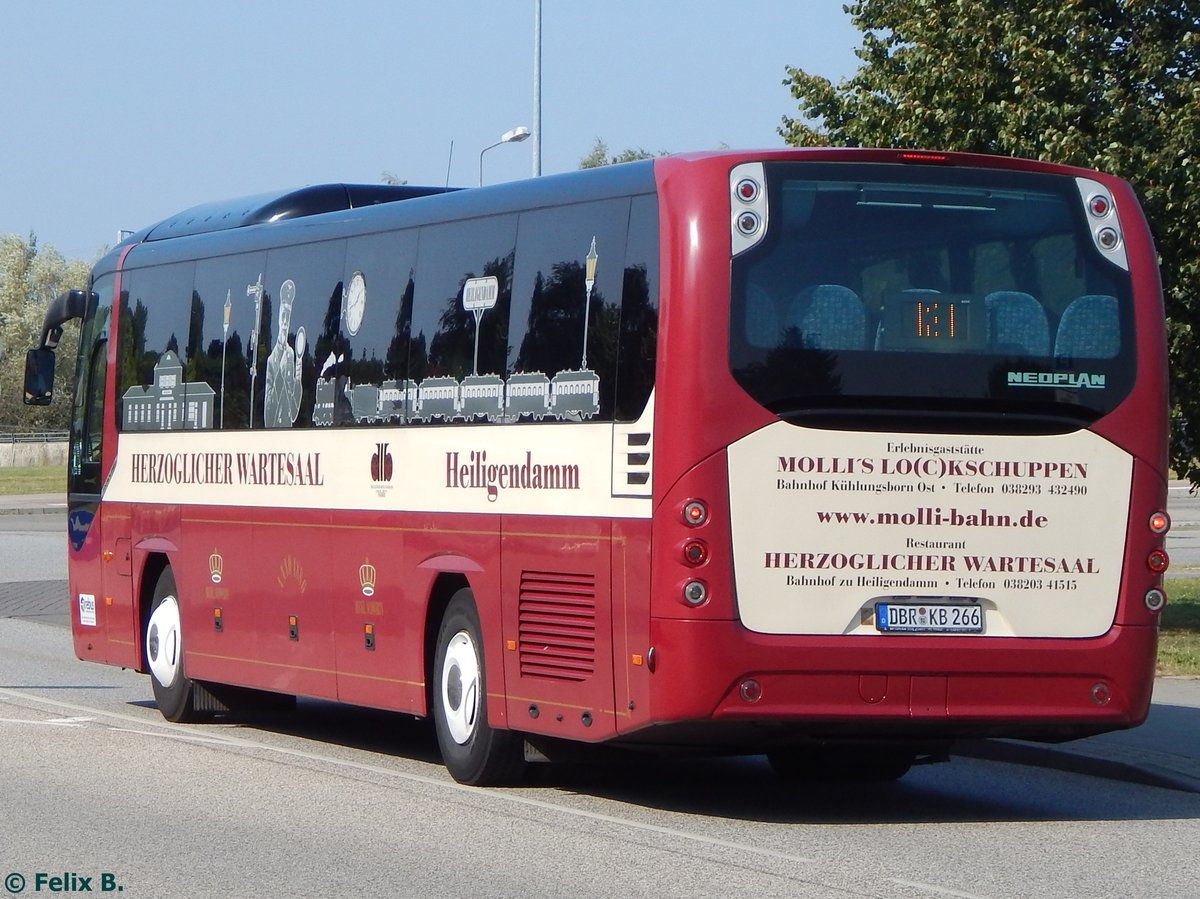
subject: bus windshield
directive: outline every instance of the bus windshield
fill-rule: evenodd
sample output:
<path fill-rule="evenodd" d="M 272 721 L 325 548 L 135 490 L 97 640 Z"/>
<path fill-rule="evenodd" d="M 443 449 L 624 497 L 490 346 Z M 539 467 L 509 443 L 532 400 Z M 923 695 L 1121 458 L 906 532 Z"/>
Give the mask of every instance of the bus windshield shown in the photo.
<path fill-rule="evenodd" d="M 1095 195 L 1089 180 L 1030 172 L 888 164 L 765 164 L 766 226 L 761 239 L 735 256 L 732 266 L 730 364 L 734 377 L 756 401 L 786 417 L 812 410 L 911 412 L 914 421 L 931 414 L 1051 416 L 1084 425 L 1111 410 L 1129 393 L 1135 373 L 1131 284 L 1123 253 L 1103 244 L 1089 219 L 1110 212 L 1111 197 Z"/>

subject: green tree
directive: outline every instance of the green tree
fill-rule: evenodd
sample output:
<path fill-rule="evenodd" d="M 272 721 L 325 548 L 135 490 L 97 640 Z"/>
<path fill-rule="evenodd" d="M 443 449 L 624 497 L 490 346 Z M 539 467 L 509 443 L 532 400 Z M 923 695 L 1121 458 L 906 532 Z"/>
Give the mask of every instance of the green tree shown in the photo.
<path fill-rule="evenodd" d="M 1170 461 L 1178 474 L 1200 484 L 1200 306 L 1200 19 L 1200 0 L 1064 0 L 1050 4 L 1029 0 L 860 0 L 843 7 L 863 36 L 857 72 L 840 84 L 789 66 L 786 81 L 802 115 L 784 119 L 779 131 L 792 146 L 826 145 L 914 147 L 995 153 L 1084 166 L 1121 175 L 1136 186 L 1151 224 L 1160 256 L 1169 326 L 1173 422 Z"/>
<path fill-rule="evenodd" d="M 64 430 L 68 427 L 71 413 L 70 391 L 73 381 L 78 332 L 77 323 L 67 326 L 58 347 L 55 383 L 55 403 L 45 407 L 25 407 L 22 400 L 24 375 L 25 351 L 39 343 L 44 312 L 51 300 L 67 289 L 87 287 L 88 265 L 79 261 L 66 261 L 54 247 L 41 248 L 32 234 L 26 241 L 14 235 L 0 235 L 0 431 Z"/>
<path fill-rule="evenodd" d="M 654 158 L 656 156 L 662 156 L 669 155 L 665 152 L 651 153 L 641 148 L 635 149 L 627 149 L 618 155 L 610 156 L 609 149 L 605 141 L 597 137 L 591 151 L 580 160 L 579 169 L 586 169 Z"/>

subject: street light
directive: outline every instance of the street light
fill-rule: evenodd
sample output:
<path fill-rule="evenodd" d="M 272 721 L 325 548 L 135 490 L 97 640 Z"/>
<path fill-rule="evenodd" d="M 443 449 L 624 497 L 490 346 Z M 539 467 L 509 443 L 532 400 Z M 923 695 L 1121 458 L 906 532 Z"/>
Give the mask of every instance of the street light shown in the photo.
<path fill-rule="evenodd" d="M 541 74 L 542 38 L 541 34 L 542 16 L 542 5 L 541 0 L 535 0 L 534 49 L 533 73 L 534 79 L 534 102 L 533 123 L 534 133 L 533 154 L 533 168 L 532 173 L 534 177 L 540 177 L 542 173 L 541 168 L 542 155 L 541 150 L 542 116 L 541 86 L 542 80 Z"/>
<path fill-rule="evenodd" d="M 506 143 L 515 143 L 523 141 L 530 137 L 531 132 L 529 128 L 525 126 L 519 126 L 504 133 L 501 137 L 499 141 L 483 148 L 480 153 L 479 170 L 479 186 L 483 185 L 483 156 L 489 150 Z"/>

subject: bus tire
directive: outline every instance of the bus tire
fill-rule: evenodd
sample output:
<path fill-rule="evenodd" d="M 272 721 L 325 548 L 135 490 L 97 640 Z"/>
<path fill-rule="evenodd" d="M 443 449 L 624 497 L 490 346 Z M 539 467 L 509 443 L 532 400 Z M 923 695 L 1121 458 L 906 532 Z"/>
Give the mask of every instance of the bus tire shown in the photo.
<path fill-rule="evenodd" d="M 444 764 L 455 780 L 461 783 L 482 786 L 509 784 L 519 781 L 524 769 L 524 741 L 518 733 L 490 728 L 487 718 L 487 695 L 483 648 L 478 615 L 470 589 L 464 588 L 457 591 L 446 608 L 438 632 L 434 662 L 432 707 L 436 733 Z"/>
<path fill-rule="evenodd" d="M 198 720 L 200 716 L 196 713 L 193 700 L 193 683 L 186 675 L 184 669 L 181 615 L 176 586 L 172 571 L 168 566 L 160 575 L 155 587 L 145 637 L 145 652 L 154 696 L 161 714 L 169 721 L 182 723 Z"/>

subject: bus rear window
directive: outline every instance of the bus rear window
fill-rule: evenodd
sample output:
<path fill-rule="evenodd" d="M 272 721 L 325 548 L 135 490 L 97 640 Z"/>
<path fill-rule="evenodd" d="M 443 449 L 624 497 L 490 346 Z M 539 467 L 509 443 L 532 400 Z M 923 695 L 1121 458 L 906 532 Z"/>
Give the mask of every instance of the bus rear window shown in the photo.
<path fill-rule="evenodd" d="M 916 418 L 928 413 L 1063 415 L 1085 424 L 1112 409 L 1130 390 L 1134 367 L 1130 278 L 1124 267 L 1095 244 L 1086 216 L 1087 191 L 1072 177 L 993 170 L 889 165 L 783 163 L 764 165 L 763 234 L 732 259 L 730 363 L 734 377 L 756 401 L 784 415 L 824 410 L 910 410 Z"/>

